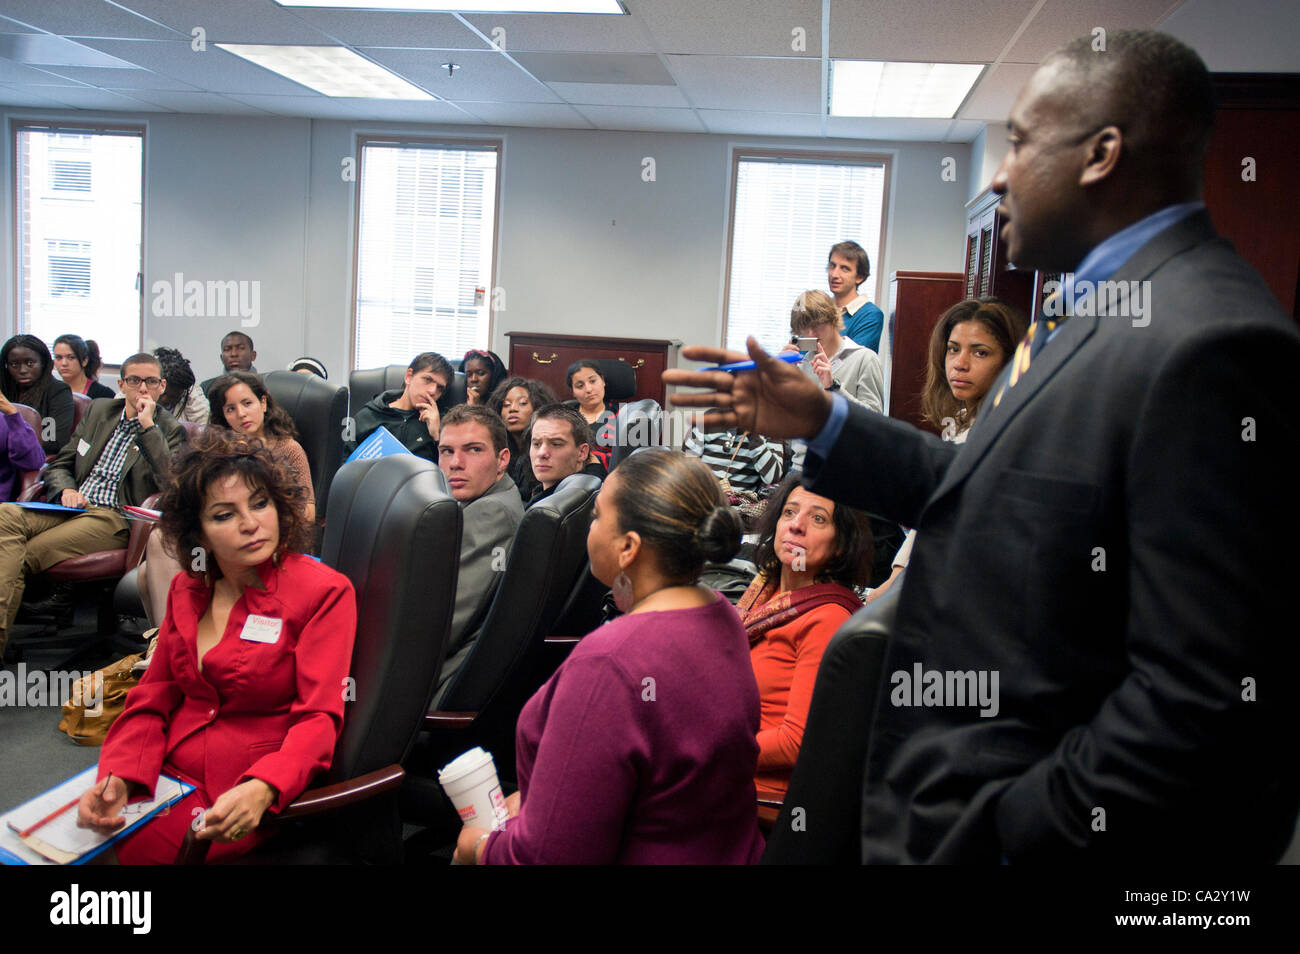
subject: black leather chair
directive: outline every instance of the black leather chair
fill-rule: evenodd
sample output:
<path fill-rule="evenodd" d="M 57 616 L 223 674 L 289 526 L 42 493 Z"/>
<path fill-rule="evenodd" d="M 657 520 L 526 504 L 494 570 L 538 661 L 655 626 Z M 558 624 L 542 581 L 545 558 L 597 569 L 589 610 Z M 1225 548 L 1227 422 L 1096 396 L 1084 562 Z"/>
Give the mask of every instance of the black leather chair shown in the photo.
<path fill-rule="evenodd" d="M 492 753 L 499 776 L 508 783 L 515 778 L 514 732 L 518 714 L 526 701 L 554 671 L 545 666 L 544 640 L 587 566 L 586 538 L 593 504 L 601 483 L 596 477 L 577 474 L 563 480 L 555 493 L 528 508 L 519 526 L 496 593 L 473 648 L 447 688 L 438 711 L 428 713 L 425 724 L 431 735 L 420 743 L 418 763 L 413 763 L 403 796 L 403 816 L 436 825 L 449 807 L 432 772 L 465 750 L 479 744 Z"/>
<path fill-rule="evenodd" d="M 610 470 L 614 469 L 623 460 L 639 449 L 652 446 L 664 446 L 663 419 L 663 410 L 656 400 L 647 398 L 625 404 L 617 412 L 615 423 L 615 442 L 612 450 Z"/>
<path fill-rule="evenodd" d="M 405 375 L 408 365 L 389 365 L 382 368 L 355 370 L 349 375 L 349 414 L 353 416 L 367 403 L 375 397 L 388 390 L 400 390 L 404 387 Z M 460 370 L 455 370 L 454 378 L 438 403 L 439 412 L 443 413 L 455 405 L 465 403 L 467 399 L 467 387 L 465 375 Z M 451 362 L 454 369 L 458 369 L 462 362 L 458 360 Z"/>
<path fill-rule="evenodd" d="M 637 391 L 636 374 L 632 366 L 623 360 L 603 358 L 597 360 L 605 380 L 605 398 L 608 403 L 621 403 L 630 400 Z"/>
<path fill-rule="evenodd" d="M 395 800 L 404 774 L 402 767 L 429 708 L 450 630 L 458 568 L 462 515 L 439 470 L 429 462 L 410 454 L 349 463 L 340 470 L 331 488 L 331 519 L 326 529 L 322 560 L 351 579 L 357 595 L 358 627 L 351 668 L 354 691 L 345 711 L 344 724 L 328 774 L 279 815 L 280 835 L 246 860 L 250 863 L 400 862 L 402 833 Z M 194 862 L 206 853 L 205 843 L 187 841 L 180 860 Z M 291 824 L 327 812 L 331 817 L 303 825 Z"/>
<path fill-rule="evenodd" d="M 276 403 L 288 413 L 298 430 L 298 440 L 307 455 L 314 489 L 317 522 L 325 520 L 330 485 L 343 460 L 343 430 L 348 412 L 348 393 L 345 388 L 334 386 L 313 375 L 278 370 L 266 373 L 261 379 Z"/>
<path fill-rule="evenodd" d="M 787 793 L 767 841 L 762 864 L 860 864 L 863 778 L 870 735 L 878 702 L 885 695 L 884 660 L 901 587 L 894 587 L 884 596 L 860 610 L 841 627 L 829 643 L 820 664 L 803 739 Z"/>

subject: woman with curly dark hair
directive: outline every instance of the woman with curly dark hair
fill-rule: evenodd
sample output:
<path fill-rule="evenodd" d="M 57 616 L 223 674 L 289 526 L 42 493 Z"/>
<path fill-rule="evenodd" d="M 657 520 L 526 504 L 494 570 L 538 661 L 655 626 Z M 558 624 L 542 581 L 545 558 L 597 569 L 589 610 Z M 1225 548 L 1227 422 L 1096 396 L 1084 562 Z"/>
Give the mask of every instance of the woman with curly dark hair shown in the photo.
<path fill-rule="evenodd" d="M 211 410 L 208 423 L 213 428 L 265 441 L 277 454 L 285 459 L 297 482 L 306 489 L 304 504 L 308 524 L 314 521 L 314 490 L 307 455 L 296 439 L 297 432 L 291 417 L 277 405 L 259 376 L 250 372 L 236 371 L 217 378 L 209 388 L 208 397 Z"/>
<path fill-rule="evenodd" d="M 761 700 L 757 786 L 759 797 L 783 800 L 800 747 L 822 654 L 835 631 L 863 604 L 853 589 L 869 580 L 873 551 L 871 531 L 866 515 L 803 489 L 798 472 L 790 474 L 770 497 L 760 526 L 755 562 L 760 571 L 736 606 L 750 638 L 752 663 Z"/>
<path fill-rule="evenodd" d="M 222 862 L 243 854 L 267 837 L 260 820 L 287 807 L 331 761 L 345 711 L 342 688 L 348 675 L 356 624 L 355 596 L 348 578 L 303 554 L 310 530 L 295 499 L 299 489 L 265 444 L 214 433 L 178 462 L 163 500 L 161 530 L 184 570 L 173 580 L 157 646 L 141 683 L 129 693 L 125 710 L 110 729 L 100 757 L 98 781 L 80 798 L 78 825 L 109 833 L 122 826 L 121 812 L 131 796 L 152 793 L 160 772 L 195 784 L 196 791 L 119 843 L 115 852 L 122 863 L 169 863 L 192 825 L 201 839 L 213 842 L 209 860 Z"/>
<path fill-rule="evenodd" d="M 515 376 L 502 381 L 493 392 L 488 404 L 489 408 L 501 416 L 507 428 L 510 459 L 507 472 L 523 494 L 532 492 L 534 482 L 529 464 L 528 445 L 525 441 L 534 411 L 557 400 L 551 389 L 541 381 Z"/>
<path fill-rule="evenodd" d="M 32 335 L 20 334 L 10 338 L 0 350 L 0 391 L 11 403 L 24 404 L 35 409 L 43 421 L 54 421 L 53 438 L 46 439 L 46 430 L 42 428 L 42 447 L 47 455 L 57 453 L 67 442 L 72 434 L 74 410 L 72 391 L 66 383 L 51 376 L 53 359 L 49 350 L 42 340 Z"/>

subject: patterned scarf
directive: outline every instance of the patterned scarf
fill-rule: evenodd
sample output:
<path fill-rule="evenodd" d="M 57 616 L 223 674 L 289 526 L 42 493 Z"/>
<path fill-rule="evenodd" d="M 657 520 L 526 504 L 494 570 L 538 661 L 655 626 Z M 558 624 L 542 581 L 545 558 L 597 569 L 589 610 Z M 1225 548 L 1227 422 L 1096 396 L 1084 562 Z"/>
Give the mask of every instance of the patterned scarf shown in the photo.
<path fill-rule="evenodd" d="M 835 604 L 843 607 L 851 613 L 861 608 L 863 603 L 851 589 L 835 583 L 815 584 L 777 595 L 779 579 L 770 581 L 761 572 L 752 582 L 737 604 L 737 610 L 750 638 L 751 646 L 757 644 L 768 631 L 786 624 L 800 615 L 824 604 Z"/>

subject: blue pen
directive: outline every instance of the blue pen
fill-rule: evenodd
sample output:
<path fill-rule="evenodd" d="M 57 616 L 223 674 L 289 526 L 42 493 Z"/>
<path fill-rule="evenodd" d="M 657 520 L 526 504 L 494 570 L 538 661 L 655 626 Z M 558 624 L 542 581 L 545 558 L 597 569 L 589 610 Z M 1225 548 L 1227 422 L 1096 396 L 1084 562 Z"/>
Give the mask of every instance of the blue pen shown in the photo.
<path fill-rule="evenodd" d="M 756 370 L 756 365 L 754 361 L 742 361 L 704 368 L 703 371 L 721 371 L 731 373 Z M 792 352 L 784 352 L 773 356 L 777 360 L 793 364 L 801 362 L 803 358 L 802 353 Z"/>

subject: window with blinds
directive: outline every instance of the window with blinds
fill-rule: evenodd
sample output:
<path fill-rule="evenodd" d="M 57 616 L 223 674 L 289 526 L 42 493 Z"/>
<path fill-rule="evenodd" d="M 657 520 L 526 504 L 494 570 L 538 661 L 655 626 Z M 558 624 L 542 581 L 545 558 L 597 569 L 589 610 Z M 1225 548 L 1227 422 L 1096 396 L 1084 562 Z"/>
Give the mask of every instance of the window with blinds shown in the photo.
<path fill-rule="evenodd" d="M 736 152 L 724 335 L 726 347 L 743 351 L 746 337 L 752 333 L 768 350 L 779 350 L 790 339 L 789 314 L 798 295 L 812 288 L 827 291 L 827 264 L 830 246 L 845 240 L 856 241 L 867 251 L 872 273 L 858 291 L 879 304 L 878 280 L 889 162 L 885 157 L 768 155 Z"/>
<path fill-rule="evenodd" d="M 140 292 L 143 176 L 143 130 L 135 129 L 75 126 L 41 123 L 14 124 L 16 287 L 17 328 L 49 342 L 68 332 L 97 340 L 106 364 L 115 364 L 141 348 L 142 297 Z"/>
<path fill-rule="evenodd" d="M 418 353 L 434 350 L 453 360 L 472 348 L 489 348 L 499 146 L 400 142 L 365 142 L 361 146 L 353 368 L 369 368 L 392 364 L 407 364 Z"/>

